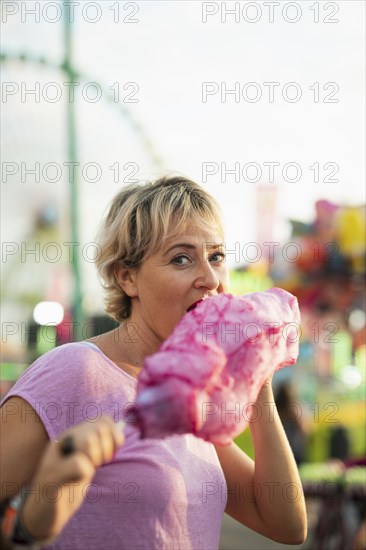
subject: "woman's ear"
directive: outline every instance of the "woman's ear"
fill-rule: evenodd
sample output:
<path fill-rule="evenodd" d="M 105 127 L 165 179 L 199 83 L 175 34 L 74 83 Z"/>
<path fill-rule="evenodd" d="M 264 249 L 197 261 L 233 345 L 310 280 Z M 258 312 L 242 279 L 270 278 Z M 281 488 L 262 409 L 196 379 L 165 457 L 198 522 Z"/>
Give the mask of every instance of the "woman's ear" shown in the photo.
<path fill-rule="evenodd" d="M 138 295 L 136 281 L 136 270 L 134 269 L 124 267 L 117 264 L 114 267 L 114 274 L 117 281 L 122 290 L 130 297 L 134 297 Z"/>

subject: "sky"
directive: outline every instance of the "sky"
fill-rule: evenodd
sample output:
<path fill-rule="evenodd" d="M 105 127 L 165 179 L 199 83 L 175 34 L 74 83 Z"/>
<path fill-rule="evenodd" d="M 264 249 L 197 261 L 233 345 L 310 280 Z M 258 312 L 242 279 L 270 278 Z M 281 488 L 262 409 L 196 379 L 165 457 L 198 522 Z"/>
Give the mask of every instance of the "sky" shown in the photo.
<path fill-rule="evenodd" d="M 80 161 L 79 196 L 80 240 L 85 243 L 93 240 L 101 215 L 113 195 L 132 178 L 152 178 L 167 172 L 177 172 L 198 181 L 217 198 L 222 207 L 228 245 L 255 240 L 260 227 L 265 223 L 272 238 L 289 238 L 289 218 L 312 222 L 314 214 L 314 202 L 322 197 L 338 204 L 359 205 L 365 202 L 364 66 L 365 4 L 361 1 L 315 2 L 213 2 L 156 0 L 140 2 L 74 2 L 75 16 L 70 24 L 73 40 L 73 63 L 83 76 L 75 93 L 78 157 Z M 35 214 L 43 204 L 57 203 L 66 238 L 69 230 L 69 194 L 66 137 L 66 111 L 69 88 L 64 85 L 66 76 L 52 67 L 9 61 L 3 64 L 2 136 L 2 163 L 15 163 L 18 170 L 13 176 L 7 164 L 2 178 L 2 239 L 21 243 L 30 231 Z M 4 2 L 2 6 L 2 49 L 7 54 L 27 53 L 30 57 L 42 56 L 55 65 L 60 64 L 64 56 L 63 30 L 62 17 L 72 19 L 63 2 L 40 2 L 39 16 L 30 13 L 36 2 Z M 256 203 L 260 188 L 274 191 L 268 216 L 276 215 L 273 226 L 258 213 Z M 90 302 L 97 286 L 90 265 L 84 264 L 84 278 Z M 49 163 L 57 163 L 61 170 L 60 180 L 52 181 L 52 166 L 43 178 L 41 169 Z M 25 170 L 40 162 L 40 182 Z M 38 101 L 25 91 L 37 87 L 40 91 Z M 96 81 L 103 84 L 99 99 L 94 102 L 98 89 L 91 84 Z M 153 160 L 153 153 L 162 159 L 158 171 Z M 60 98 L 53 102 L 55 90 L 61 90 Z M 154 145 L 146 148 L 147 139 Z"/>

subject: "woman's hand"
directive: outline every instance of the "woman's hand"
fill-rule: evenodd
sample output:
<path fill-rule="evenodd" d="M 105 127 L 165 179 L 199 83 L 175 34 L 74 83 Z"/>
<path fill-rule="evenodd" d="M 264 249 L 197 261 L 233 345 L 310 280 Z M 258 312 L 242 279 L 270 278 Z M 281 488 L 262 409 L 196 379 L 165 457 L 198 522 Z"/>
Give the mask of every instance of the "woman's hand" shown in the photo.
<path fill-rule="evenodd" d="M 31 485 L 36 490 L 28 495 L 21 513 L 23 525 L 32 537 L 38 541 L 48 541 L 58 535 L 82 503 L 85 496 L 84 488 L 93 478 L 96 468 L 111 461 L 116 450 L 124 441 L 121 423 L 117 424 L 108 416 L 104 416 L 94 423 L 86 422 L 76 426 L 64 432 L 59 441 L 52 441 L 47 446 Z"/>

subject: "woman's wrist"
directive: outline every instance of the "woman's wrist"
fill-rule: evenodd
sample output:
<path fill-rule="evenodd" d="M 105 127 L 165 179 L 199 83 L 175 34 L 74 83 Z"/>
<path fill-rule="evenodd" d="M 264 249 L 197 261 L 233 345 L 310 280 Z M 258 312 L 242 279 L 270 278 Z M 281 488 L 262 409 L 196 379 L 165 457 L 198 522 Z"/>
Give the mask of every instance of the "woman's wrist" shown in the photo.
<path fill-rule="evenodd" d="M 23 507 L 19 512 L 19 520 L 25 532 L 28 534 L 29 538 L 33 540 L 36 545 L 40 546 L 50 542 L 54 538 L 49 536 L 49 534 L 44 533 L 44 528 L 42 519 L 39 513 L 37 515 L 37 510 L 34 510 L 34 504 L 26 501 Z M 40 521 L 41 518 L 41 525 L 37 525 Z"/>

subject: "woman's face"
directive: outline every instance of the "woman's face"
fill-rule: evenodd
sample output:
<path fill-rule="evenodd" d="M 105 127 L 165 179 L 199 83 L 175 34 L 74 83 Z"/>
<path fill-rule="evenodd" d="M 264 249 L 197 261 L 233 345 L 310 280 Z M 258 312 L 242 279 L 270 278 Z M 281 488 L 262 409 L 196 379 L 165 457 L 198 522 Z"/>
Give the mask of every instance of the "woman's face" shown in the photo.
<path fill-rule="evenodd" d="M 143 333 L 149 332 L 160 341 L 165 340 L 172 332 L 176 325 L 191 305 L 205 297 L 228 291 L 228 271 L 225 260 L 224 244 L 221 237 L 213 232 L 207 232 L 196 226 L 190 224 L 182 234 L 167 240 L 157 252 L 144 261 L 135 276 L 136 295 L 132 297 L 132 312 L 131 319 L 141 328 Z"/>

